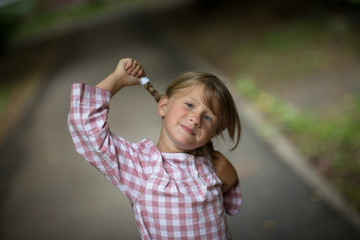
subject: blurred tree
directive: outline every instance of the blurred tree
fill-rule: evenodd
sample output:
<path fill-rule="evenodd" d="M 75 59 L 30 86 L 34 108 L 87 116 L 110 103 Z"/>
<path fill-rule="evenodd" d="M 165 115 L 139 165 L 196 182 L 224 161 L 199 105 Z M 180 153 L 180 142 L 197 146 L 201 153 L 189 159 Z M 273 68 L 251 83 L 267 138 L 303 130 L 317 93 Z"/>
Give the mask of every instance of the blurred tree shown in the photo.
<path fill-rule="evenodd" d="M 340 11 L 342 15 L 346 16 L 345 17 L 349 23 L 356 31 L 360 31 L 360 0 L 331 0 L 332 3 L 336 4 Z"/>
<path fill-rule="evenodd" d="M 35 4 L 35 0 L 4 0 L 0 2 L 0 54 L 3 53 L 10 38 L 16 29 L 18 25 L 26 15 L 33 11 Z"/>

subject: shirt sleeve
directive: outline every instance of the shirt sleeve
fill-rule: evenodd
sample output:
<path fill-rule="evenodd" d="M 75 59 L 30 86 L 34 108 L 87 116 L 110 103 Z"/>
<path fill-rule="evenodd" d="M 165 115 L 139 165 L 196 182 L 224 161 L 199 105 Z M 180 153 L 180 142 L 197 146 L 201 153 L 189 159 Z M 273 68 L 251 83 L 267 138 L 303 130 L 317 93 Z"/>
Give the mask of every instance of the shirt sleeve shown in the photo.
<path fill-rule="evenodd" d="M 230 216 L 234 216 L 239 210 L 242 204 L 242 198 L 240 190 L 240 182 L 238 181 L 232 188 L 223 195 L 224 201 L 224 206 L 226 213 L 230 215 Z"/>
<path fill-rule="evenodd" d="M 81 155 L 104 175 L 119 189 L 132 200 L 137 199 L 142 192 L 147 178 L 143 168 L 142 163 L 139 159 L 146 161 L 147 157 L 140 154 L 142 152 L 150 151 L 149 147 L 146 143 L 138 144 L 128 142 L 112 133 L 107 121 L 108 116 L 111 93 L 103 89 L 97 88 L 81 83 L 74 83 L 72 86 L 70 111 L 68 117 L 68 127 L 77 152 Z"/>

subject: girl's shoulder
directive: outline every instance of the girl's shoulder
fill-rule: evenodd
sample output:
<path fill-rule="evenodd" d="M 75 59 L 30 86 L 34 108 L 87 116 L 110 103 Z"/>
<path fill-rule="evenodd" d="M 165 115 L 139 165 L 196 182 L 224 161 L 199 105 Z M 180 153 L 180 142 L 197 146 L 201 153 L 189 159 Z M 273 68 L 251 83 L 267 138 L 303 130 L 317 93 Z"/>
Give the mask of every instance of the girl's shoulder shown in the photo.
<path fill-rule="evenodd" d="M 151 168 L 155 166 L 157 162 L 161 157 L 161 154 L 156 145 L 150 140 L 146 138 L 138 142 L 133 144 L 134 150 L 135 148 L 142 166 L 143 167 L 149 167 Z"/>
<path fill-rule="evenodd" d="M 149 139 L 146 138 L 137 143 L 134 143 L 134 145 L 138 150 L 139 151 L 146 155 L 147 155 L 151 156 L 155 154 L 156 155 L 160 153 L 156 145 Z"/>

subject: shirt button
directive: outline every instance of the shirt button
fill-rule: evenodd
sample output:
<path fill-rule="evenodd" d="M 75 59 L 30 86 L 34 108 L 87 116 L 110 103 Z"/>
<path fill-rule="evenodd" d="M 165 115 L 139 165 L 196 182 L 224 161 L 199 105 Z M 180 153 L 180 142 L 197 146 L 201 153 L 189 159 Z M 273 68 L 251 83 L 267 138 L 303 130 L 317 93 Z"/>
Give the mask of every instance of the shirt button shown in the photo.
<path fill-rule="evenodd" d="M 194 156 L 192 154 L 190 157 L 190 160 L 194 160 Z"/>
<path fill-rule="evenodd" d="M 198 171 L 196 169 L 194 172 L 195 175 L 198 175 Z"/>
<path fill-rule="evenodd" d="M 207 187 L 205 185 L 201 188 L 203 188 L 203 190 L 207 190 Z"/>

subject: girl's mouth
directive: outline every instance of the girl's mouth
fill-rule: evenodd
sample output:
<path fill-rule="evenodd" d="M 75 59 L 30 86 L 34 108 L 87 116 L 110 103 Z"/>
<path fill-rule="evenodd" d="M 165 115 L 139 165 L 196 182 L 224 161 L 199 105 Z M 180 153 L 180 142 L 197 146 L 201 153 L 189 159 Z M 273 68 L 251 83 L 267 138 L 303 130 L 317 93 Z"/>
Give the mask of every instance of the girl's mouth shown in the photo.
<path fill-rule="evenodd" d="M 189 134 L 189 135 L 193 135 L 194 137 L 195 134 L 193 130 L 183 125 L 181 125 L 181 126 L 185 132 Z"/>

